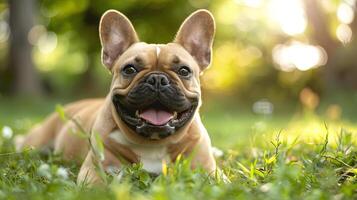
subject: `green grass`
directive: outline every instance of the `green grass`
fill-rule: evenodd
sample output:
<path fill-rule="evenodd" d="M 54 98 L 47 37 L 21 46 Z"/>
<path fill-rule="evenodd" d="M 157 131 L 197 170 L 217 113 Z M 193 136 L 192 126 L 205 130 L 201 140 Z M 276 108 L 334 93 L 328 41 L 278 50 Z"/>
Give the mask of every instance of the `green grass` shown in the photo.
<path fill-rule="evenodd" d="M 217 158 L 218 164 L 230 180 L 227 184 L 218 173 L 211 177 L 199 169 L 192 171 L 189 167 L 189 160 L 183 159 L 169 165 L 166 174 L 154 177 L 142 170 L 140 165 L 125 166 L 120 175 L 114 174 L 107 174 L 110 186 L 102 188 L 88 188 L 84 186 L 77 186 L 75 182 L 79 167 L 72 163 L 63 163 L 59 157 L 51 154 L 41 155 L 34 151 L 27 151 L 20 153 L 14 153 L 13 138 L 0 137 L 0 199 L 153 199 L 265 199 L 357 199 L 357 157 L 356 128 L 355 124 L 343 119 L 332 121 L 308 112 L 299 114 L 295 112 L 277 113 L 269 117 L 258 116 L 250 112 L 250 107 L 230 109 L 210 103 L 202 109 L 203 120 L 211 135 L 213 144 L 223 150 L 223 155 Z M 43 103 L 38 101 L 25 103 L 21 100 L 5 100 L 0 102 L 0 131 L 3 125 L 10 126 L 16 134 L 23 133 L 33 124 L 40 121 L 49 111 L 53 110 L 56 103 L 63 103 L 52 100 Z"/>

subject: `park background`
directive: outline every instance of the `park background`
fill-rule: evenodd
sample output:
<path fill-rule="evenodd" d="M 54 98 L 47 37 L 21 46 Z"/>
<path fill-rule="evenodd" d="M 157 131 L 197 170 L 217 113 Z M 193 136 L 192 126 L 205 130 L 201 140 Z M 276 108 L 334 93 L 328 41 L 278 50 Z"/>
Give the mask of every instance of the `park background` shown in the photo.
<path fill-rule="evenodd" d="M 280 134 L 289 144 L 297 138 L 307 144 L 313 145 L 324 141 L 326 133 L 330 132 L 328 137 L 335 141 L 337 133 L 348 132 L 354 136 L 357 126 L 357 37 L 356 0 L 164 0 L 104 0 L 100 1 L 88 0 L 1 0 L 0 5 L 0 129 L 3 133 L 1 144 L 16 134 L 23 134 L 47 115 L 55 110 L 55 106 L 84 98 L 95 97 L 103 97 L 107 94 L 111 78 L 110 73 L 101 65 L 100 56 L 101 49 L 98 32 L 98 24 L 101 16 L 107 9 L 115 9 L 125 14 L 132 22 L 141 40 L 150 43 L 167 43 L 172 41 L 182 21 L 192 12 L 201 8 L 209 9 L 215 17 L 217 29 L 215 37 L 212 66 L 202 75 L 203 103 L 201 111 L 202 118 L 212 138 L 213 145 L 218 147 L 230 155 L 240 155 L 245 152 L 254 157 L 257 145 L 264 148 L 270 145 L 271 139 Z"/>
<path fill-rule="evenodd" d="M 203 99 L 202 117 L 218 146 L 239 142 L 239 138 L 249 135 L 254 131 L 262 131 L 285 128 L 299 117 L 303 118 L 317 113 L 323 120 L 357 122 L 357 66 L 356 62 L 357 42 L 354 36 L 357 27 L 355 0 L 229 0 L 211 1 L 207 0 L 173 1 L 166 0 L 130 1 L 98 1 L 80 0 L 76 1 L 30 0 L 15 0 L 0 3 L 0 124 L 10 126 L 22 133 L 54 109 L 55 105 L 90 97 L 103 97 L 107 94 L 111 77 L 100 61 L 100 45 L 98 33 L 98 25 L 100 17 L 107 9 L 116 9 L 124 13 L 132 22 L 141 40 L 150 43 L 167 43 L 172 41 L 179 26 L 190 13 L 199 8 L 209 9 L 216 18 L 217 27 L 212 66 L 202 75 Z"/>

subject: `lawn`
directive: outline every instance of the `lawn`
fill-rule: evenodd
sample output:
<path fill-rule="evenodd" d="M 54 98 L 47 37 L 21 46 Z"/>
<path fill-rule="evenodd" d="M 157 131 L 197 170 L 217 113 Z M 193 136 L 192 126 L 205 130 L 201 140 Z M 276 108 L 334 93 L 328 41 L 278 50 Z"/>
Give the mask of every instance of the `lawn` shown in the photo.
<path fill-rule="evenodd" d="M 211 136 L 213 144 L 223 152 L 217 151 L 217 162 L 229 179 L 229 184 L 218 173 L 214 176 L 209 176 L 199 169 L 192 171 L 189 167 L 189 159 L 181 159 L 175 163 L 168 165 L 163 174 L 157 177 L 153 177 L 142 170 L 140 165 L 126 166 L 119 175 L 115 174 L 108 174 L 109 186 L 104 188 L 89 188 L 75 184 L 78 167 L 72 163 L 63 163 L 59 157 L 51 154 L 43 155 L 31 150 L 16 154 L 13 145 L 13 138 L 9 132 L 9 127 L 14 134 L 23 134 L 35 123 L 40 122 L 58 103 L 62 104 L 68 100 L 32 100 L 6 99 L 2 98 L 0 102 L 0 133 L 3 129 L 0 141 L 0 199 L 159 199 L 308 199 L 357 199 L 357 153 L 356 136 L 357 126 L 352 114 L 354 100 L 344 103 L 341 110 L 346 110 L 339 119 L 329 119 L 324 113 L 325 108 L 329 105 L 328 101 L 321 103 L 321 107 L 316 113 L 310 110 L 306 110 L 294 105 L 282 108 L 275 106 L 277 111 L 272 114 L 263 116 L 253 113 L 250 105 L 245 104 L 232 106 L 228 103 L 207 102 L 202 109 L 202 118 Z"/>

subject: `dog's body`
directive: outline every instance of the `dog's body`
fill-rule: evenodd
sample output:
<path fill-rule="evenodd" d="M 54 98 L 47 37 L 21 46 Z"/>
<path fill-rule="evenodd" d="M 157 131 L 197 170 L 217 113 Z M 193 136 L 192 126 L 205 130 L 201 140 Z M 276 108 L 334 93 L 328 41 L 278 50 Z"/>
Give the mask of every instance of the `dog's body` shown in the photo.
<path fill-rule="evenodd" d="M 201 94 L 199 76 L 204 69 L 210 64 L 212 43 L 214 34 L 214 20 L 210 13 L 204 10 L 197 11 L 185 20 L 178 33 L 174 42 L 163 45 L 140 43 L 129 20 L 119 12 L 110 10 L 103 15 L 100 26 L 100 33 L 103 50 L 102 57 L 102 63 L 113 73 L 113 79 L 109 93 L 105 99 L 95 99 L 79 101 L 66 106 L 63 111 L 70 120 L 65 123 L 57 113 L 52 114 L 44 123 L 34 129 L 24 138 L 19 138 L 16 143 L 19 149 L 31 146 L 37 148 L 48 146 L 54 149 L 55 153 L 62 153 L 65 159 L 72 160 L 84 161 L 78 176 L 79 183 L 85 181 L 91 184 L 101 183 L 103 181 L 97 173 L 97 162 L 106 170 L 119 169 L 123 160 L 133 163 L 141 162 L 145 170 L 154 173 L 160 173 L 163 162 L 172 162 L 181 154 L 185 156 L 193 154 L 192 167 L 200 166 L 212 173 L 216 168 L 216 164 L 212 154 L 211 143 L 208 134 L 201 121 L 198 112 L 201 102 Z M 104 145 L 103 157 L 99 158 L 94 140 L 98 140 L 95 133 L 99 133 Z M 91 133 L 91 143 L 86 139 L 75 134 L 82 127 L 86 133 Z"/>

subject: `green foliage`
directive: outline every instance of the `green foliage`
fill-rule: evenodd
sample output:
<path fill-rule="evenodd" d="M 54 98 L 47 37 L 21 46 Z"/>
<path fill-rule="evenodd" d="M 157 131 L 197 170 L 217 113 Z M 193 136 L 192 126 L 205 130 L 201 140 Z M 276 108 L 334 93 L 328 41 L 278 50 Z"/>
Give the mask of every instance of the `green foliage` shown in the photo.
<path fill-rule="evenodd" d="M 108 9 L 115 9 L 125 14 L 133 23 L 141 40 L 150 43 L 167 43 L 172 41 L 182 21 L 192 12 L 200 8 L 209 9 L 216 18 L 217 32 L 214 46 L 212 67 L 202 79 L 203 88 L 209 92 L 222 94 L 229 93 L 245 99 L 265 97 L 280 99 L 288 97 L 297 97 L 303 88 L 310 87 L 319 92 L 326 88 L 332 89 L 323 79 L 322 72 L 330 73 L 327 69 L 331 66 L 336 66 L 336 72 L 331 75 L 341 77 L 336 82 L 345 86 L 354 87 L 353 78 L 357 72 L 354 67 L 355 38 L 342 48 L 335 36 L 336 29 L 339 23 L 336 17 L 337 7 L 345 1 L 339 0 L 322 3 L 316 1 L 323 9 L 318 13 L 320 24 L 324 24 L 331 33 L 325 31 L 321 38 L 329 38 L 333 43 L 326 46 L 315 41 L 312 20 L 308 17 L 306 18 L 308 26 L 304 33 L 292 36 L 285 34 L 276 18 L 270 15 L 291 13 L 284 7 L 278 8 L 270 13 L 270 9 L 275 1 L 215 0 L 184 1 L 180 0 L 151 0 L 141 1 L 137 0 L 121 1 L 105 0 L 101 1 L 87 0 L 38 0 L 35 14 L 39 24 L 33 32 L 33 61 L 48 94 L 65 95 L 79 94 L 104 95 L 110 83 L 110 77 L 105 69 L 101 66 L 100 55 L 101 49 L 99 39 L 98 26 L 101 15 Z M 278 69 L 273 60 L 273 49 L 282 44 L 289 44 L 292 40 L 321 46 L 329 53 L 334 53 L 329 55 L 327 66 L 307 71 L 294 70 L 287 72 Z M 9 49 L 9 38 L 0 42 L 0 61 L 1 91 L 8 96 L 16 79 L 13 75 L 9 76 L 10 70 L 6 63 L 7 57 L 6 53 Z M 0 2 L 0 22 L 6 22 L 8 5 Z M 355 23 L 351 23 L 351 30 L 355 32 Z M 295 18 L 287 15 L 287 20 Z M 294 24 L 293 20 L 286 24 Z M 307 59 L 302 56 L 301 60 Z M 333 51 L 329 50 L 330 45 Z"/>
<path fill-rule="evenodd" d="M 66 116 L 64 110 L 64 109 L 61 105 L 57 104 L 55 109 L 59 116 L 60 116 L 61 120 L 66 120 Z"/>
<path fill-rule="evenodd" d="M 357 158 L 356 145 L 353 141 L 353 133 L 343 130 L 338 133 L 332 132 L 328 133 L 338 136 L 336 141 L 329 140 L 329 137 L 322 136 L 312 144 L 303 139 L 296 139 L 291 142 L 281 139 L 285 131 L 272 136 L 261 137 L 261 140 L 267 141 L 271 140 L 271 144 L 259 145 L 251 147 L 247 146 L 240 148 L 239 151 L 226 149 L 222 157 L 217 158 L 218 164 L 232 183 L 225 183 L 220 176 L 210 176 L 201 169 L 191 170 L 189 160 L 180 158 L 174 163 L 164 165 L 164 173 L 158 176 L 154 176 L 145 172 L 140 164 L 126 165 L 119 171 L 106 175 L 110 183 L 108 187 L 91 189 L 75 184 L 79 167 L 73 163 L 65 163 L 61 161 L 59 156 L 55 156 L 50 153 L 44 154 L 31 150 L 15 153 L 12 139 L 6 138 L 1 138 L 0 161 L 0 178 L 1 198 L 14 199 L 85 199 L 89 198 L 112 199 L 259 199 L 328 199 L 332 198 L 347 199 L 357 199 Z M 321 125 L 322 130 L 326 135 L 326 130 Z"/>

